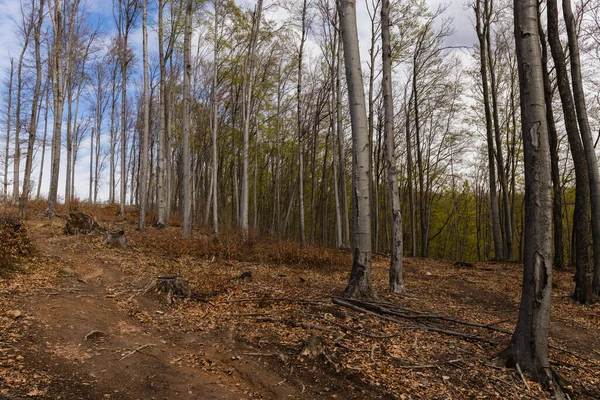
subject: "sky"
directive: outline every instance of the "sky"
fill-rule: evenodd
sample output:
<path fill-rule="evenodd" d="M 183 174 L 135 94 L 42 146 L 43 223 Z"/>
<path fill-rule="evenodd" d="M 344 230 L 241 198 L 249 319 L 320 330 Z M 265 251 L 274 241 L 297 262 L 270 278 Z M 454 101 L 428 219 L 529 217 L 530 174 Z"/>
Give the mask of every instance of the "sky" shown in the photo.
<path fill-rule="evenodd" d="M 20 8 L 21 0 L 0 0 L 0 56 L 0 82 L 2 82 L 10 66 L 10 57 L 18 57 L 20 50 L 20 43 L 16 38 L 17 22 L 20 17 Z M 426 0 L 432 9 L 437 8 L 440 3 L 446 4 L 448 8 L 444 14 L 445 17 L 452 18 L 455 31 L 447 40 L 446 45 L 472 47 L 476 40 L 471 16 L 472 11 L 468 10 L 464 0 L 450 1 Z M 87 198 L 89 179 L 89 145 L 85 139 L 82 146 L 75 174 L 75 194 L 83 199 Z M 111 0 L 87 0 L 87 5 L 92 17 L 100 23 L 103 29 L 110 34 L 114 26 Z M 357 7 L 357 23 L 359 31 L 359 40 L 361 47 L 361 57 L 364 66 L 368 54 L 367 49 L 370 38 L 370 24 L 364 1 L 358 0 Z M 130 44 L 137 55 L 138 60 L 142 60 L 142 35 L 141 26 L 132 33 Z M 155 30 L 149 27 L 149 40 L 150 54 L 157 52 L 157 39 Z M 64 175 L 66 167 L 65 155 L 63 151 L 59 192 L 59 196 L 64 193 Z M 47 192 L 49 184 L 49 165 L 47 161 L 42 186 L 42 193 Z M 244 7 L 249 8 L 254 6 L 255 1 L 249 0 L 235 0 Z M 104 182 L 99 198 L 105 201 L 108 191 L 108 184 Z M 39 172 L 39 156 L 32 176 L 37 179 Z M 275 20 L 282 20 L 286 17 L 281 11 L 274 15 Z M 155 20 L 155 15 L 149 12 L 149 24 Z M 264 6 L 266 7 L 274 0 L 265 0 Z M 50 158 L 49 147 L 46 154 L 46 161 Z M 0 150 L 4 151 L 4 146 L 0 144 Z M 4 93 L 6 89 L 2 88 L 0 92 Z M 24 159 L 21 164 L 24 165 Z"/>

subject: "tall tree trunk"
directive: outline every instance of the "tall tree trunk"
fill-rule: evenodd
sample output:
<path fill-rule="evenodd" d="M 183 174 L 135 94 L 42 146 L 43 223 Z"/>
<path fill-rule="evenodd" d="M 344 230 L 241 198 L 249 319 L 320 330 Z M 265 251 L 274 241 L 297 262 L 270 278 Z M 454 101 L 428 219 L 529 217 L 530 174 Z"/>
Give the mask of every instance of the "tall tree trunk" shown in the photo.
<path fill-rule="evenodd" d="M 342 247 L 346 248 L 350 248 L 350 234 L 347 198 L 346 169 L 346 162 L 344 140 L 344 134 L 342 114 L 342 101 L 341 74 L 343 50 L 343 41 L 340 34 L 338 37 L 337 59 L 336 80 L 336 96 L 337 102 L 336 106 L 337 132 L 339 160 L 339 170 L 340 194 L 340 198 L 342 214 L 342 228 L 343 234 Z"/>
<path fill-rule="evenodd" d="M 559 166 L 558 143 L 558 137 L 552 104 L 553 98 L 553 92 L 548 65 L 548 46 L 546 40 L 541 21 L 541 14 L 539 11 L 538 24 L 538 33 L 541 41 L 542 61 L 542 68 L 544 83 L 544 89 L 548 129 L 551 160 L 551 170 L 553 189 L 553 213 L 554 269 L 564 269 L 564 248 L 563 237 L 562 214 L 562 195 Z M 587 174 L 587 162 L 585 166 Z M 582 148 L 580 142 L 578 147 Z M 576 184 L 576 190 L 579 185 Z M 587 186 L 587 182 L 583 183 Z"/>
<path fill-rule="evenodd" d="M 407 166 L 407 179 L 409 203 L 411 238 L 411 245 L 410 256 L 415 257 L 417 253 L 416 213 L 415 206 L 415 202 L 413 184 L 413 166 L 412 151 L 410 125 L 410 107 L 409 105 L 412 101 L 412 93 L 411 96 L 408 100 L 405 94 L 405 114 L 406 120 L 405 124 L 406 138 Z"/>
<path fill-rule="evenodd" d="M 185 22 L 184 45 L 184 68 L 183 91 L 183 121 L 182 125 L 183 157 L 183 231 L 184 238 L 190 236 L 191 232 L 191 170 L 190 147 L 190 121 L 191 99 L 191 93 L 190 89 L 191 83 L 191 46 L 192 24 L 193 0 L 187 0 L 186 7 Z"/>
<path fill-rule="evenodd" d="M 219 14 L 219 0 L 214 0 L 214 39 L 213 62 L 212 100 L 212 122 L 211 129 L 212 157 L 211 186 L 212 198 L 208 200 L 212 202 L 213 231 L 216 236 L 219 232 L 218 213 L 218 149 L 217 144 L 219 124 L 218 105 L 218 82 L 219 38 L 218 34 Z"/>
<path fill-rule="evenodd" d="M 33 31 L 33 36 L 35 48 L 35 57 L 36 75 L 31 106 L 31 114 L 28 132 L 28 143 L 26 161 L 24 174 L 23 189 L 19 205 L 19 213 L 24 218 L 31 190 L 31 178 L 34 148 L 39 115 L 38 111 L 42 77 L 41 40 L 41 31 L 43 22 L 44 10 L 44 0 L 40 0 L 39 7 L 37 10 L 38 14 Z M 36 8 L 33 4 L 31 8 Z"/>
<path fill-rule="evenodd" d="M 563 13 L 567 29 L 573 91 L 578 123 L 588 166 L 590 186 L 590 194 L 592 222 L 593 250 L 594 269 L 592 289 L 594 293 L 600 294 L 600 172 L 589 122 L 582 79 L 578 40 L 576 29 L 576 23 L 573 14 L 570 0 L 563 0 Z"/>
<path fill-rule="evenodd" d="M 146 213 L 148 194 L 148 155 L 149 139 L 150 117 L 150 103 L 149 88 L 148 65 L 148 44 L 147 21 L 147 0 L 143 0 L 143 14 L 142 18 L 143 40 L 143 131 L 143 136 L 141 142 L 141 148 L 139 154 L 140 160 L 139 189 L 139 219 L 138 228 L 141 232 L 145 232 L 146 218 Z"/>
<path fill-rule="evenodd" d="M 353 144 L 352 180 L 353 218 L 353 263 L 349 281 L 344 293 L 348 297 L 370 297 L 374 295 L 371 285 L 371 259 L 372 255 L 371 246 L 370 198 L 369 187 L 369 153 L 366 111 L 356 19 L 356 0 L 340 0 L 340 22 L 343 42 L 346 74 L 352 128 Z"/>
<path fill-rule="evenodd" d="M 501 240 L 499 211 L 496 186 L 496 167 L 494 157 L 495 152 L 494 145 L 494 137 L 492 117 L 492 112 L 490 108 L 489 99 L 488 72 L 487 46 L 486 39 L 487 32 L 490 28 L 488 14 L 488 0 L 476 0 L 475 8 L 476 20 L 476 28 L 479 44 L 480 66 L 480 72 L 482 83 L 484 108 L 485 112 L 489 175 L 490 197 L 490 204 L 492 216 L 492 227 L 494 247 L 494 258 L 499 260 L 503 259 Z M 481 1 L 484 1 L 484 10 L 481 9 Z"/>
<path fill-rule="evenodd" d="M 248 169 L 249 159 L 249 129 L 251 116 L 255 60 L 261 17 L 263 0 L 258 0 L 255 10 L 252 31 L 251 41 L 247 61 L 247 71 L 244 71 L 245 86 L 244 101 L 243 141 L 242 160 L 242 179 L 241 202 L 240 207 L 241 229 L 245 240 L 249 239 L 249 226 L 248 222 L 249 206 L 249 173 Z"/>
<path fill-rule="evenodd" d="M 53 29 L 53 43 L 52 48 L 51 67 L 52 87 L 54 111 L 53 115 L 54 125 L 53 127 L 51 173 L 47 208 L 46 212 L 49 217 L 54 217 L 56 211 L 61 152 L 62 117 L 64 102 L 64 90 L 63 77 L 69 75 L 69 68 L 63 72 L 63 51 L 62 46 L 63 40 L 64 24 L 62 10 L 62 0 L 56 0 L 54 4 L 54 8 L 50 10 Z"/>
<path fill-rule="evenodd" d="M 548 357 L 548 334 L 552 283 L 551 224 L 552 220 L 549 152 L 541 61 L 540 41 L 537 32 L 537 0 L 514 0 L 515 34 L 520 82 L 522 126 L 525 167 L 525 207 L 524 262 L 521 303 L 517 325 L 509 345 L 503 354 L 510 366 L 517 365 L 534 380 L 546 386 L 553 386 L 553 376 Z"/>
<path fill-rule="evenodd" d="M 509 198 L 508 185 L 504 167 L 504 159 L 503 155 L 498 105 L 498 100 L 495 65 L 492 55 L 491 42 L 491 19 L 493 11 L 493 0 L 486 0 L 486 42 L 487 57 L 489 65 L 491 98 L 492 100 L 492 112 L 494 129 L 496 162 L 498 171 L 498 177 L 501 187 L 502 195 L 504 224 L 503 239 L 503 258 L 508 261 L 512 261 L 514 257 L 513 250 L 512 213 Z"/>
<path fill-rule="evenodd" d="M 304 149 L 303 142 L 303 127 L 301 114 L 302 108 L 301 98 L 302 92 L 302 84 L 303 52 L 306 39 L 306 24 L 307 0 L 303 0 L 303 4 L 301 21 L 301 38 L 298 56 L 297 83 L 297 122 L 298 152 L 298 166 L 299 170 L 298 183 L 299 208 L 300 242 L 302 247 L 305 243 L 305 218 L 304 195 L 304 168 L 303 153 Z"/>
<path fill-rule="evenodd" d="M 549 0 L 547 4 L 548 26 L 548 39 L 555 65 L 557 77 L 557 82 L 562 103 L 566 130 L 575 168 L 576 192 L 574 218 L 577 222 L 574 226 L 574 233 L 576 261 L 576 286 L 574 297 L 577 301 L 585 303 L 591 300 L 592 280 L 589 252 L 590 196 L 590 186 L 591 180 L 588 175 L 589 171 L 588 164 L 577 123 L 576 106 L 570 88 L 564 52 L 560 41 L 557 0 Z"/>
<path fill-rule="evenodd" d="M 42 148 L 42 154 L 40 164 L 40 169 L 37 187 L 36 200 L 40 199 L 42 181 L 44 169 L 47 143 L 48 121 L 49 107 L 50 109 L 49 100 L 49 95 L 50 91 L 49 88 L 50 76 L 48 73 L 47 80 L 45 85 L 44 118 L 44 130 L 41 148 Z"/>
<path fill-rule="evenodd" d="M 6 198 L 8 195 L 8 173 L 10 140 L 11 136 L 11 131 L 12 113 L 11 115 L 12 102 L 14 67 L 14 60 L 11 56 L 10 65 L 10 70 L 8 91 L 7 108 L 6 131 L 5 153 L 4 164 L 4 175 L 3 190 L 3 194 Z"/>
<path fill-rule="evenodd" d="M 385 152 L 392 227 L 392 238 L 391 255 L 389 277 L 389 288 L 391 292 L 396 293 L 402 292 L 404 288 L 402 262 L 403 248 L 402 225 L 402 221 L 400 201 L 396 167 L 394 135 L 394 117 L 392 87 L 392 59 L 389 28 L 390 24 L 389 14 L 390 8 L 390 0 L 383 0 L 381 10 L 382 59 L 383 63 L 383 96 L 385 115 L 384 129 L 385 131 Z"/>

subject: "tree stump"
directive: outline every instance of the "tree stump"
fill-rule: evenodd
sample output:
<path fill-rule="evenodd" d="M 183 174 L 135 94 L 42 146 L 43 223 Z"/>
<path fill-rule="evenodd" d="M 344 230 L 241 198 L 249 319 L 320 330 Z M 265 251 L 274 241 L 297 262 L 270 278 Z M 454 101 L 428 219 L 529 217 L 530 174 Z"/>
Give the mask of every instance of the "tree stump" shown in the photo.
<path fill-rule="evenodd" d="M 129 242 L 128 238 L 125 236 L 125 232 L 122 230 L 117 231 L 111 231 L 107 232 L 105 241 L 107 245 L 115 247 L 124 248 L 128 246 Z"/>
<path fill-rule="evenodd" d="M 162 292 L 167 293 L 167 303 L 172 305 L 173 295 L 181 298 L 191 298 L 192 293 L 187 284 L 182 277 L 178 276 L 159 276 L 157 279 L 145 288 L 144 293 L 146 293 L 152 290 L 156 290 L 158 292 Z"/>
<path fill-rule="evenodd" d="M 100 226 L 95 219 L 91 216 L 83 212 L 72 212 L 67 219 L 67 222 L 65 228 L 65 234 L 69 235 L 82 234 L 88 234 L 92 233 L 97 230 L 100 230 Z"/>

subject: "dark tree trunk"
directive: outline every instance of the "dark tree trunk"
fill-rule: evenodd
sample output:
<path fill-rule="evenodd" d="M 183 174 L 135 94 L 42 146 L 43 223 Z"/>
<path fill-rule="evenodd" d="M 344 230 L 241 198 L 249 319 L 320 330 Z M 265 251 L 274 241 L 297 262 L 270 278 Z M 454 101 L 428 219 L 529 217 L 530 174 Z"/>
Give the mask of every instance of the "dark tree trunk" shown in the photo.
<path fill-rule="evenodd" d="M 546 387 L 554 387 L 554 379 L 548 357 L 548 334 L 552 280 L 551 229 L 552 219 L 550 179 L 550 162 L 542 72 L 540 43 L 537 31 L 538 10 L 536 0 L 514 0 L 515 26 L 515 35 L 520 83 L 522 124 L 525 173 L 525 226 L 523 258 L 524 262 L 522 295 L 517 326 L 508 347 L 503 353 L 508 365 L 513 366 L 517 365 L 529 376 Z"/>
<path fill-rule="evenodd" d="M 589 251 L 590 211 L 590 191 L 587 161 L 577 125 L 576 109 L 569 85 L 568 73 L 563 49 L 560 41 L 558 17 L 558 11 L 556 0 L 549 0 L 547 4 L 548 26 L 548 39 L 555 65 L 557 77 L 557 81 L 563 109 L 565 124 L 575 169 L 576 191 L 574 218 L 574 227 L 576 278 L 576 288 L 573 296 L 579 303 L 586 303 L 590 301 L 591 293 L 591 268 Z"/>

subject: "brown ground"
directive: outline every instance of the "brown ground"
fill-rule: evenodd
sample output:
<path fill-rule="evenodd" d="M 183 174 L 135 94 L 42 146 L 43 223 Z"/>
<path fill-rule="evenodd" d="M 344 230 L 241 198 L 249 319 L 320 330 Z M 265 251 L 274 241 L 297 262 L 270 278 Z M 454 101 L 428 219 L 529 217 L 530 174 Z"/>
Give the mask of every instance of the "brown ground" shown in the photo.
<path fill-rule="evenodd" d="M 526 385 L 516 371 L 496 366 L 493 359 L 511 337 L 506 333 L 436 318 L 442 316 L 513 331 L 520 294 L 521 265 L 479 262 L 474 268 L 454 267 L 451 262 L 422 259 L 405 259 L 407 293 L 398 297 L 386 293 L 386 258 L 375 257 L 373 283 L 381 301 L 392 302 L 414 317 L 389 321 L 332 303 L 331 299 L 343 289 L 350 264 L 349 255 L 327 249 L 300 249 L 287 242 L 261 241 L 245 246 L 233 235 L 218 242 L 198 232 L 191 241 L 180 239 L 180 228 L 149 229 L 145 236 L 136 231 L 133 223 L 115 217 L 111 209 L 90 210 L 104 227 L 124 228 L 132 244 L 127 250 L 104 246 L 102 234 L 71 236 L 63 235 L 64 220 L 33 216 L 25 222 L 37 252 L 20 263 L 20 271 L 0 279 L 0 399 L 40 398 L 47 399 L 393 399 L 550 398 L 531 380 Z M 573 287 L 572 272 L 556 272 L 550 338 L 553 367 L 567 380 L 566 387 L 572 399 L 600 399 L 600 306 L 578 306 L 568 298 Z M 167 306 L 164 294 L 140 292 L 159 274 L 180 273 L 195 292 L 194 300 L 180 300 Z M 313 360 L 299 354 L 310 335 L 321 337 L 323 353 Z M 429 327 L 479 336 L 475 339 L 425 331 Z M 250 279 L 239 279 L 240 273 L 250 271 Z"/>

